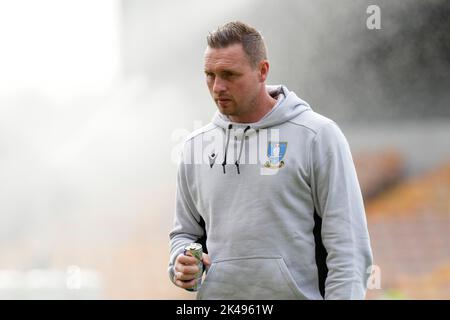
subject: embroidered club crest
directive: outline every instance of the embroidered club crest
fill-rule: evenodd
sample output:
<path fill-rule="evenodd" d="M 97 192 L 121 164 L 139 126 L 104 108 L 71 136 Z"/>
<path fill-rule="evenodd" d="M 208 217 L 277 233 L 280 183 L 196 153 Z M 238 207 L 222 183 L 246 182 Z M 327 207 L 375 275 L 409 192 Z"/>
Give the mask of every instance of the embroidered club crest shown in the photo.
<path fill-rule="evenodd" d="M 286 153 L 287 147 L 287 142 L 272 142 L 268 141 L 268 146 L 267 155 L 269 160 L 264 164 L 264 167 L 269 168 L 281 168 L 286 164 L 282 160 L 284 157 Z"/>

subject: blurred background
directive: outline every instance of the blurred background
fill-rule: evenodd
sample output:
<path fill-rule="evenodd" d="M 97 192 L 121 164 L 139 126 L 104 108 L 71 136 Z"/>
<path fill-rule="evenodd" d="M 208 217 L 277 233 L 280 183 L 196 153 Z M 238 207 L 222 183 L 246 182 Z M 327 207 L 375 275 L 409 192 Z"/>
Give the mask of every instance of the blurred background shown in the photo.
<path fill-rule="evenodd" d="M 216 108 L 209 95 L 203 77 L 203 56 L 208 32 L 231 20 L 243 20 L 259 29 L 267 42 L 271 64 L 270 84 L 284 84 L 312 105 L 313 110 L 337 121 L 351 145 L 363 193 L 379 283 L 368 291 L 367 299 L 450 299 L 450 2 L 445 0 L 359 1 L 279 1 L 256 0 L 216 2 L 203 0 L 158 2 L 141 0 L 39 0 L 0 0 L 0 299 L 192 299 L 194 295 L 173 286 L 167 278 L 168 234 L 172 226 L 175 197 L 176 156 L 180 143 L 188 133 L 209 122 Z M 373 3 L 381 9 L 381 29 L 369 30 L 365 24 L 370 15 L 365 11 Z"/>

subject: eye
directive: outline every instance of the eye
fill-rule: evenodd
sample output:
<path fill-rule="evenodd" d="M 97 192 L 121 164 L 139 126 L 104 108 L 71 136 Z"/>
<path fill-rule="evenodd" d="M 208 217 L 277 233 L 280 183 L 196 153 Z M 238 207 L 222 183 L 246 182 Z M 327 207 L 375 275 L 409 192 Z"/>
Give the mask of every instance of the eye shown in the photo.
<path fill-rule="evenodd" d="M 229 71 L 226 71 L 222 73 L 222 77 L 226 79 L 232 78 L 234 75 L 235 74 Z"/>
<path fill-rule="evenodd" d="M 210 79 L 214 77 L 214 73 L 210 72 L 205 72 L 205 76 L 209 79 Z"/>

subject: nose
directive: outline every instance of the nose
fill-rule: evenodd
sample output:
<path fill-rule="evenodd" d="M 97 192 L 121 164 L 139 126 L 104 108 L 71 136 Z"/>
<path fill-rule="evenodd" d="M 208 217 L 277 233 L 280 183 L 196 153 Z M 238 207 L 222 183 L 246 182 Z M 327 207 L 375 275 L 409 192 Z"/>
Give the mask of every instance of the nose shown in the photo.
<path fill-rule="evenodd" d="M 212 86 L 213 92 L 213 93 L 218 94 L 223 92 L 226 91 L 226 87 L 224 83 L 225 82 L 221 80 L 220 77 L 216 77 L 214 80 L 213 87 Z"/>

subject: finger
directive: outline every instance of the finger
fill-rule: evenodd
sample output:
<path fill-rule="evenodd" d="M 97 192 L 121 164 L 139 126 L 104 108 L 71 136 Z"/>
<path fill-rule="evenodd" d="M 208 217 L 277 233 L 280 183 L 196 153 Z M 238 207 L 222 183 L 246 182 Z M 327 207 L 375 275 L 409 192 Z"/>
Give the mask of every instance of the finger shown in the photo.
<path fill-rule="evenodd" d="M 175 270 L 181 273 L 188 274 L 195 274 L 199 272 L 200 270 L 198 266 L 196 265 L 190 265 L 176 264 L 175 266 Z"/>
<path fill-rule="evenodd" d="M 196 279 L 192 279 L 194 280 L 186 281 L 176 280 L 175 283 L 178 286 L 182 288 L 187 289 L 192 288 L 196 283 Z"/>
<path fill-rule="evenodd" d="M 211 264 L 211 260 L 208 254 L 203 253 L 202 260 L 202 261 L 205 266 L 205 267 L 209 267 Z"/>
<path fill-rule="evenodd" d="M 177 257 L 177 261 L 182 264 L 189 265 L 193 265 L 197 263 L 197 259 L 194 257 L 181 254 Z"/>
<path fill-rule="evenodd" d="M 195 274 L 187 274 L 179 272 L 175 272 L 175 280 L 190 281 L 194 279 L 195 279 Z"/>

